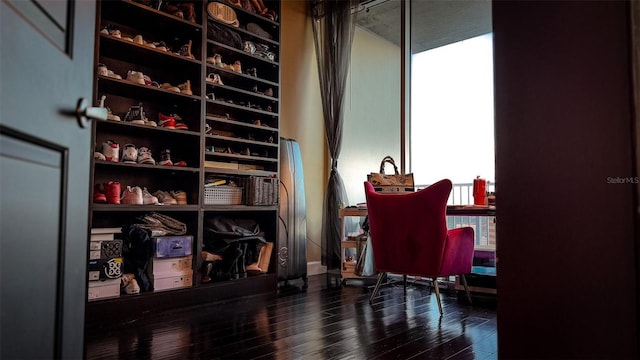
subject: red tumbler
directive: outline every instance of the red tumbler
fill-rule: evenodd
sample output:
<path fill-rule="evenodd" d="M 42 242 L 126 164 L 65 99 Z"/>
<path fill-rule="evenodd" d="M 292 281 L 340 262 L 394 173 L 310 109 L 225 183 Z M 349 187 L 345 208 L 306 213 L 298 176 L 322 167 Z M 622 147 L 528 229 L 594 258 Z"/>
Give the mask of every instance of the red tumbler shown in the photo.
<path fill-rule="evenodd" d="M 479 177 L 478 175 L 477 178 L 473 180 L 473 189 L 474 205 L 487 205 L 486 181 L 486 180 Z"/>

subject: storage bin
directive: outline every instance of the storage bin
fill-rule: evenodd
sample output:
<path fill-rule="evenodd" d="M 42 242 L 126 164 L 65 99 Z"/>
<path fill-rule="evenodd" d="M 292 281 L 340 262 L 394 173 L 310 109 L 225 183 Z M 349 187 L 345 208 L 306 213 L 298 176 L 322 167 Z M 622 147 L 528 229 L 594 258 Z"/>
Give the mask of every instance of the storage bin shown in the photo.
<path fill-rule="evenodd" d="M 152 238 L 153 242 L 154 256 L 156 258 L 166 258 L 183 257 L 192 255 L 192 247 L 193 237 L 189 235 L 185 235 L 183 236 L 168 236 L 154 237 Z"/>
<path fill-rule="evenodd" d="M 245 204 L 255 206 L 265 206 L 278 204 L 279 198 L 279 179 L 274 177 L 267 177 L 251 176 L 241 181 L 245 190 L 244 191 Z"/>
<path fill-rule="evenodd" d="M 204 189 L 204 205 L 238 205 L 242 204 L 242 196 L 243 190 L 241 187 L 225 186 L 224 185 L 220 186 L 208 187 Z"/>

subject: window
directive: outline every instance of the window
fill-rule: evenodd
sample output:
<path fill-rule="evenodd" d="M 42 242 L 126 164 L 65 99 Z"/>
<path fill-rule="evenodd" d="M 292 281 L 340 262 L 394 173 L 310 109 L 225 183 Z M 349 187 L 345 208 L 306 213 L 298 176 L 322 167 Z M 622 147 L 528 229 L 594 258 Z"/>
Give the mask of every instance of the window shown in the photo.
<path fill-rule="evenodd" d="M 495 181 L 493 90 L 493 63 L 492 34 L 490 33 L 412 55 L 411 92 L 411 168 L 417 184 L 427 185 L 444 178 L 449 178 L 455 184 L 470 183 L 478 175 L 491 182 Z"/>

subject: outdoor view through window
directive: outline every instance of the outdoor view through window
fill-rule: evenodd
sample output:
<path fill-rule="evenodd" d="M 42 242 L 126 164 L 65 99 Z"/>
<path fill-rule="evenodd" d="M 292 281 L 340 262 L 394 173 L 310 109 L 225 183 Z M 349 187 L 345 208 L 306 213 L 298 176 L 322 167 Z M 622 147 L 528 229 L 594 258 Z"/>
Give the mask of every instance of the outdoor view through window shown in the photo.
<path fill-rule="evenodd" d="M 454 184 L 469 183 L 478 175 L 493 183 L 495 179 L 493 77 L 493 62 L 492 33 L 483 35 L 412 55 L 411 96 L 411 170 L 414 174 L 416 184 L 427 185 L 444 178 L 449 178 Z"/>

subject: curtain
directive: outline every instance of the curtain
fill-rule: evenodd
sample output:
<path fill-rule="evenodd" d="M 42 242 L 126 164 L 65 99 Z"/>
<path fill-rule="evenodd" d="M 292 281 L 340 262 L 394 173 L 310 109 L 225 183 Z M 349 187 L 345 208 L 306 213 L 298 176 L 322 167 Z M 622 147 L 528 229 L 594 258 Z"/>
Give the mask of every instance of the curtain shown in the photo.
<path fill-rule="evenodd" d="M 359 0 L 314 0 L 311 4 L 314 40 L 316 52 L 322 101 L 324 125 L 326 138 L 331 158 L 331 168 L 325 195 L 323 210 L 322 243 L 322 264 L 326 265 L 328 269 L 335 269 L 340 267 L 341 257 L 341 226 L 338 212 L 340 207 L 348 205 L 348 201 L 342 180 L 337 169 L 342 140 L 344 97 L 351 55 L 351 50 L 355 26 L 356 10 Z"/>

